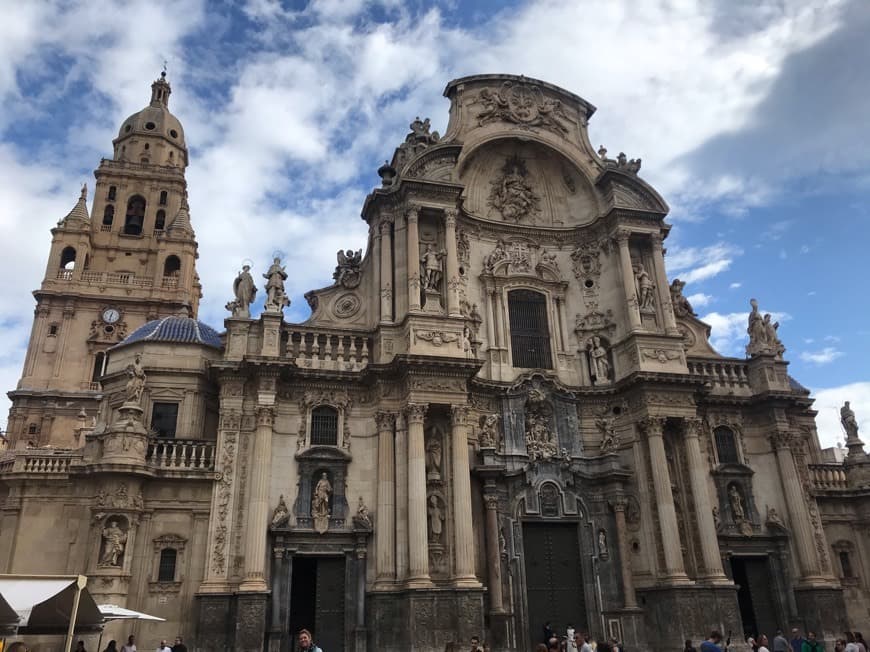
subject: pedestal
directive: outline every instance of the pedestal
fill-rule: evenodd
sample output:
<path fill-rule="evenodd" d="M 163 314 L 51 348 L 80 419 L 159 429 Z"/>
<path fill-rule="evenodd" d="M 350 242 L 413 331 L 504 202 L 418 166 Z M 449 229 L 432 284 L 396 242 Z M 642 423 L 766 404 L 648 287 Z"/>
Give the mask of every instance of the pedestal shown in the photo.
<path fill-rule="evenodd" d="M 441 293 L 437 290 L 429 288 L 424 290 L 425 304 L 422 309 L 426 313 L 443 314 L 444 310 L 441 301 Z"/>
<path fill-rule="evenodd" d="M 266 627 L 266 616 L 268 593 L 243 593 L 237 595 L 235 626 L 235 652 L 262 652 L 265 643 Z"/>
<path fill-rule="evenodd" d="M 847 613 L 841 588 L 794 588 L 797 611 L 803 619 L 803 631 L 814 631 L 819 641 L 828 640 L 832 641 L 848 629 Z"/>
<path fill-rule="evenodd" d="M 210 594 L 197 596 L 196 646 L 191 648 L 194 652 L 198 651 L 225 650 L 229 648 L 235 637 L 235 624 L 232 611 L 233 596 L 229 594 Z"/>
<path fill-rule="evenodd" d="M 648 646 L 655 650 L 671 650 L 680 649 L 686 639 L 703 640 L 708 636 L 712 627 L 724 632 L 732 631 L 736 641 L 744 631 L 737 599 L 737 587 L 688 585 L 684 586 L 637 590 L 640 601 L 644 606 L 644 627 L 650 638 Z"/>

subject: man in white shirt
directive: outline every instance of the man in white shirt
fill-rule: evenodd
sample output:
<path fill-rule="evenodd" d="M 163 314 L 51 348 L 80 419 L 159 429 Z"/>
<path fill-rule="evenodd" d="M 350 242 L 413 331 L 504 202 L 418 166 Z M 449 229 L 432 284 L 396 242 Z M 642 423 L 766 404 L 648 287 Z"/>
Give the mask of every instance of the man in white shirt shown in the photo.
<path fill-rule="evenodd" d="M 161 640 L 160 645 L 157 647 L 156 652 L 172 652 L 170 647 L 168 645 L 166 640 L 164 639 L 165 640 Z"/>
<path fill-rule="evenodd" d="M 121 647 L 121 652 L 137 652 L 137 648 L 135 642 L 134 635 L 129 635 L 127 643 Z"/>

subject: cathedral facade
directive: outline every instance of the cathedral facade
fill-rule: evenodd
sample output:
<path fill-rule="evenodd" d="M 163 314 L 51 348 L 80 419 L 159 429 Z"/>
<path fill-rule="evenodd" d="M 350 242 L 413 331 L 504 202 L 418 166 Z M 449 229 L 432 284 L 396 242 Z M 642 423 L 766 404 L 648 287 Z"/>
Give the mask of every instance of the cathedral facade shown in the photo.
<path fill-rule="evenodd" d="M 186 195 L 187 150 L 181 125 L 169 111 L 166 79 L 155 81 L 149 106 L 123 122 L 111 158 L 100 163 L 91 211 L 84 195 L 55 229 L 21 381 L 10 394 L 9 449 L 0 459 L 0 570 L 9 573 L 82 573 L 96 599 L 163 616 L 168 623 L 135 625 L 142 642 L 182 633 L 195 650 L 288 651 L 303 626 L 326 651 L 436 652 L 479 635 L 496 651 L 524 651 L 540 640 L 545 623 L 618 638 L 633 650 L 667 650 L 719 628 L 736 636 L 798 626 L 828 638 L 849 627 L 869 629 L 870 465 L 847 404 L 843 413 L 850 451 L 844 462 L 826 461 L 818 442 L 810 393 L 789 376 L 777 327 L 752 301 L 746 359 L 722 357 L 709 344 L 710 327 L 697 318 L 677 279 L 669 282 L 665 269 L 666 203 L 640 176 L 641 161 L 591 147 L 586 126 L 596 107 L 547 82 L 508 75 L 477 75 L 448 83 L 449 123 L 443 137 L 417 118 L 361 208 L 369 236 L 364 249 L 339 251 L 332 285 L 305 294 L 312 313 L 302 324 L 284 321 L 292 259 L 238 272 L 222 334 L 196 319 L 200 288 L 195 266 L 197 248 Z"/>

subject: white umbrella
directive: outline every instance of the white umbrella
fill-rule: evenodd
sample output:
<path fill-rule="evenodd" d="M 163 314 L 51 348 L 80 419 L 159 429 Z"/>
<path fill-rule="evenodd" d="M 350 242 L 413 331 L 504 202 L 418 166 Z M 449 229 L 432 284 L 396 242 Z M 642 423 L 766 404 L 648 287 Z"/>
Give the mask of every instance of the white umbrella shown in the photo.
<path fill-rule="evenodd" d="M 106 621 L 128 619 L 138 619 L 143 620 L 165 622 L 165 619 L 140 612 L 124 608 L 111 604 L 103 604 L 97 606 Z"/>

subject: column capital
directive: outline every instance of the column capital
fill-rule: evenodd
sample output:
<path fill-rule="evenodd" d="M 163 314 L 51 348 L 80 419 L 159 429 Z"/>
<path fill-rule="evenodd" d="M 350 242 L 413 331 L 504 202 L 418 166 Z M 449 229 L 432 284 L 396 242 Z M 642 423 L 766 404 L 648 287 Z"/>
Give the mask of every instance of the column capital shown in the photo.
<path fill-rule="evenodd" d="M 443 210 L 445 217 L 445 223 L 447 227 L 455 227 L 457 221 L 458 215 L 458 210 L 455 208 L 447 208 Z"/>
<path fill-rule="evenodd" d="M 628 509 L 629 501 L 627 497 L 622 495 L 618 495 L 613 497 L 609 499 L 608 503 L 611 509 L 616 513 L 624 513 Z"/>
<path fill-rule="evenodd" d="M 683 419 L 683 429 L 684 433 L 687 438 L 696 438 L 700 436 L 703 428 L 703 420 L 698 417 L 688 417 Z"/>
<path fill-rule="evenodd" d="M 378 411 L 375 415 L 378 431 L 392 430 L 396 420 L 396 415 L 394 412 L 384 411 Z"/>
<path fill-rule="evenodd" d="M 380 222 L 379 229 L 382 236 L 385 236 L 389 234 L 392 223 L 392 218 L 382 217 L 382 221 Z"/>
<path fill-rule="evenodd" d="M 452 425 L 466 425 L 468 417 L 469 409 L 468 405 L 461 405 L 455 404 L 451 406 L 451 421 Z"/>
<path fill-rule="evenodd" d="M 413 205 L 408 207 L 405 213 L 406 220 L 410 223 L 412 222 L 416 223 L 418 221 L 419 211 L 419 206 Z"/>
<path fill-rule="evenodd" d="M 273 426 L 274 422 L 274 407 L 270 406 L 258 406 L 256 411 L 257 419 L 257 426 Z"/>
<path fill-rule="evenodd" d="M 650 233 L 650 239 L 653 249 L 662 249 L 663 239 L 663 235 L 660 232 L 656 233 Z"/>
<path fill-rule="evenodd" d="M 789 450 L 796 437 L 791 432 L 783 430 L 779 430 L 770 434 L 768 438 L 774 450 Z"/>
<path fill-rule="evenodd" d="M 663 431 L 667 418 L 668 417 L 654 416 L 649 416 L 639 420 L 637 426 L 649 437 L 663 437 Z"/>
<path fill-rule="evenodd" d="M 613 239 L 620 245 L 627 244 L 629 239 L 633 232 L 628 228 L 618 228 L 614 233 Z"/>
<path fill-rule="evenodd" d="M 405 415 L 408 423 L 423 423 L 428 408 L 428 404 L 414 403 L 408 403 L 405 409 Z"/>
<path fill-rule="evenodd" d="M 485 508 L 488 510 L 497 510 L 498 506 L 498 496 L 491 494 L 485 494 L 483 498 L 484 498 Z"/>

